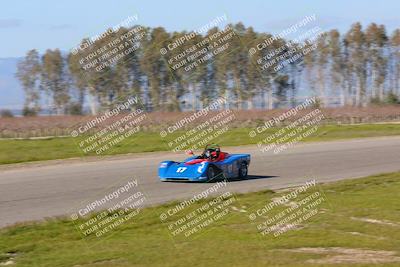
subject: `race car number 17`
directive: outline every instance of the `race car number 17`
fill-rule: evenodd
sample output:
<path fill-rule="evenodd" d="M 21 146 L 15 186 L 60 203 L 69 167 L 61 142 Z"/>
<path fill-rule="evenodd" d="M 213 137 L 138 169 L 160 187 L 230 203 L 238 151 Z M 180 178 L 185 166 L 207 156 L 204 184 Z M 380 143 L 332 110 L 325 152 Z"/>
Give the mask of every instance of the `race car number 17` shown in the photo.
<path fill-rule="evenodd" d="M 188 168 L 186 167 L 180 167 L 178 168 L 177 168 L 176 172 L 178 173 L 182 173 Z"/>

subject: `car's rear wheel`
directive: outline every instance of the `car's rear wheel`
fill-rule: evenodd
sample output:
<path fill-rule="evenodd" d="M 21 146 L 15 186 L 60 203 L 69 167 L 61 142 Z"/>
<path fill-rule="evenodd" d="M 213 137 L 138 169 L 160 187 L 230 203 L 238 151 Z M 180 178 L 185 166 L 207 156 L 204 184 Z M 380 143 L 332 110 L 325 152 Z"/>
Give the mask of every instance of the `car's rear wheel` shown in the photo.
<path fill-rule="evenodd" d="M 248 175 L 248 167 L 247 163 L 243 162 L 240 167 L 239 169 L 239 173 L 238 177 L 241 179 L 245 179 Z"/>

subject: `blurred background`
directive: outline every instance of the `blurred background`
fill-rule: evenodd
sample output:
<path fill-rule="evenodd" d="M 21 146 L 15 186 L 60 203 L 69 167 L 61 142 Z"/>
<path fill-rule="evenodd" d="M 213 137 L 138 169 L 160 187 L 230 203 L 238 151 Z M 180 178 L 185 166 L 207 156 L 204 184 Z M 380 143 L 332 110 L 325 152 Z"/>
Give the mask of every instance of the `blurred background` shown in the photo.
<path fill-rule="evenodd" d="M 206 1 L 193 5 L 183 1 L 171 1 L 164 3 L 149 1 L 140 4 L 135 1 L 121 1 L 112 5 L 106 1 L 70 1 L 66 3 L 43 1 L 15 1 L 4 3 L 0 12 L 0 27 L 3 37 L 0 52 L 0 108 L 2 117 L 20 116 L 67 115 L 94 115 L 112 108 L 134 95 L 140 96 L 144 108 L 150 112 L 181 112 L 201 109 L 214 99 L 221 96 L 229 100 L 225 108 L 241 110 L 267 110 L 292 107 L 313 96 L 318 97 L 318 106 L 325 108 L 366 107 L 398 104 L 400 89 L 400 37 L 398 11 L 400 3 L 386 0 L 384 4 L 374 1 L 343 1 L 295 4 L 290 1 L 255 1 L 232 3 L 228 1 Z M 227 41 L 229 49 L 211 58 L 187 72 L 182 68 L 175 70 L 169 59 L 188 48 L 201 42 L 226 27 L 233 29 L 235 36 Z M 144 36 L 136 41 L 137 49 L 99 71 L 89 70 L 79 61 L 135 27 L 141 27 Z M 279 49 L 280 56 L 298 46 L 310 47 L 309 52 L 289 62 L 289 57 L 274 57 L 285 66 L 277 71 L 272 68 L 263 69 L 258 60 Z M 160 49 L 222 16 L 224 21 L 180 45 L 178 49 L 166 55 L 160 54 Z M 276 36 L 310 16 L 315 18 L 251 56 L 249 50 L 271 37 Z M 132 18 L 136 18 L 106 37 L 90 42 L 90 47 L 81 50 L 76 55 L 72 51 L 89 40 Z M 314 39 L 309 32 L 318 32 Z"/>

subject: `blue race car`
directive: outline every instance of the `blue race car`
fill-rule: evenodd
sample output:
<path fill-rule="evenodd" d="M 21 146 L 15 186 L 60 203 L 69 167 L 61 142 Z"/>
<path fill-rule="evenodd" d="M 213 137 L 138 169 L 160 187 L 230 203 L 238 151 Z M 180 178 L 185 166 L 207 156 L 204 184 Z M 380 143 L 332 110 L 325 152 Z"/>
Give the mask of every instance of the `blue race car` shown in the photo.
<path fill-rule="evenodd" d="M 192 156 L 182 162 L 166 161 L 161 162 L 159 166 L 158 174 L 161 181 L 210 181 L 220 179 L 238 178 L 243 179 L 247 177 L 248 173 L 248 167 L 250 163 L 250 154 L 229 154 L 221 151 L 220 146 L 215 144 L 211 144 L 206 146 L 203 153 L 199 156 L 195 156 L 191 150 L 190 153 Z"/>

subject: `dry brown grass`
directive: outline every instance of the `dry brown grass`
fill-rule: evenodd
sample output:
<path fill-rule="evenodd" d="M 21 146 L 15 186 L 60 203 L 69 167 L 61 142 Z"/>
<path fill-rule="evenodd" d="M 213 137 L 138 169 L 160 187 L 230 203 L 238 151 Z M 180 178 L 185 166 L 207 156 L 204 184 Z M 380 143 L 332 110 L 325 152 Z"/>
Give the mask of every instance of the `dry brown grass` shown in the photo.
<path fill-rule="evenodd" d="M 85 123 L 95 118 L 94 116 L 42 116 L 38 117 L 0 118 L 0 137 L 6 138 L 11 137 L 25 137 L 56 136 L 69 135 L 71 131 L 76 129 L 80 125 Z M 322 111 L 325 117 L 323 123 L 330 124 L 347 124 L 364 123 L 387 122 L 400 121 L 400 106 L 379 106 L 375 107 L 357 108 L 352 107 L 338 108 L 324 108 Z M 233 127 L 251 127 L 278 116 L 288 110 L 280 109 L 273 110 L 234 110 L 235 119 Z M 154 112 L 148 114 L 142 125 L 145 130 L 156 130 L 174 124 L 181 119 L 194 113 L 192 112 Z M 106 121 L 97 128 L 103 127 L 113 123 L 125 115 L 120 114 Z M 219 111 L 214 111 L 205 116 L 195 120 L 194 124 L 201 123 L 217 113 Z M 292 120 L 310 112 L 310 110 L 303 110 L 290 119 Z M 193 128 L 193 123 L 189 125 Z"/>
<path fill-rule="evenodd" d="M 400 257 L 393 251 L 375 250 L 356 248 L 343 248 L 339 247 L 317 248 L 319 247 L 310 248 L 301 248 L 286 250 L 284 251 L 293 252 L 297 252 L 311 254 L 316 254 L 325 255 L 325 257 L 318 259 L 313 259 L 307 260 L 307 262 L 317 264 L 324 264 L 322 265 L 331 264 L 376 264 L 389 263 L 400 262 Z"/>

